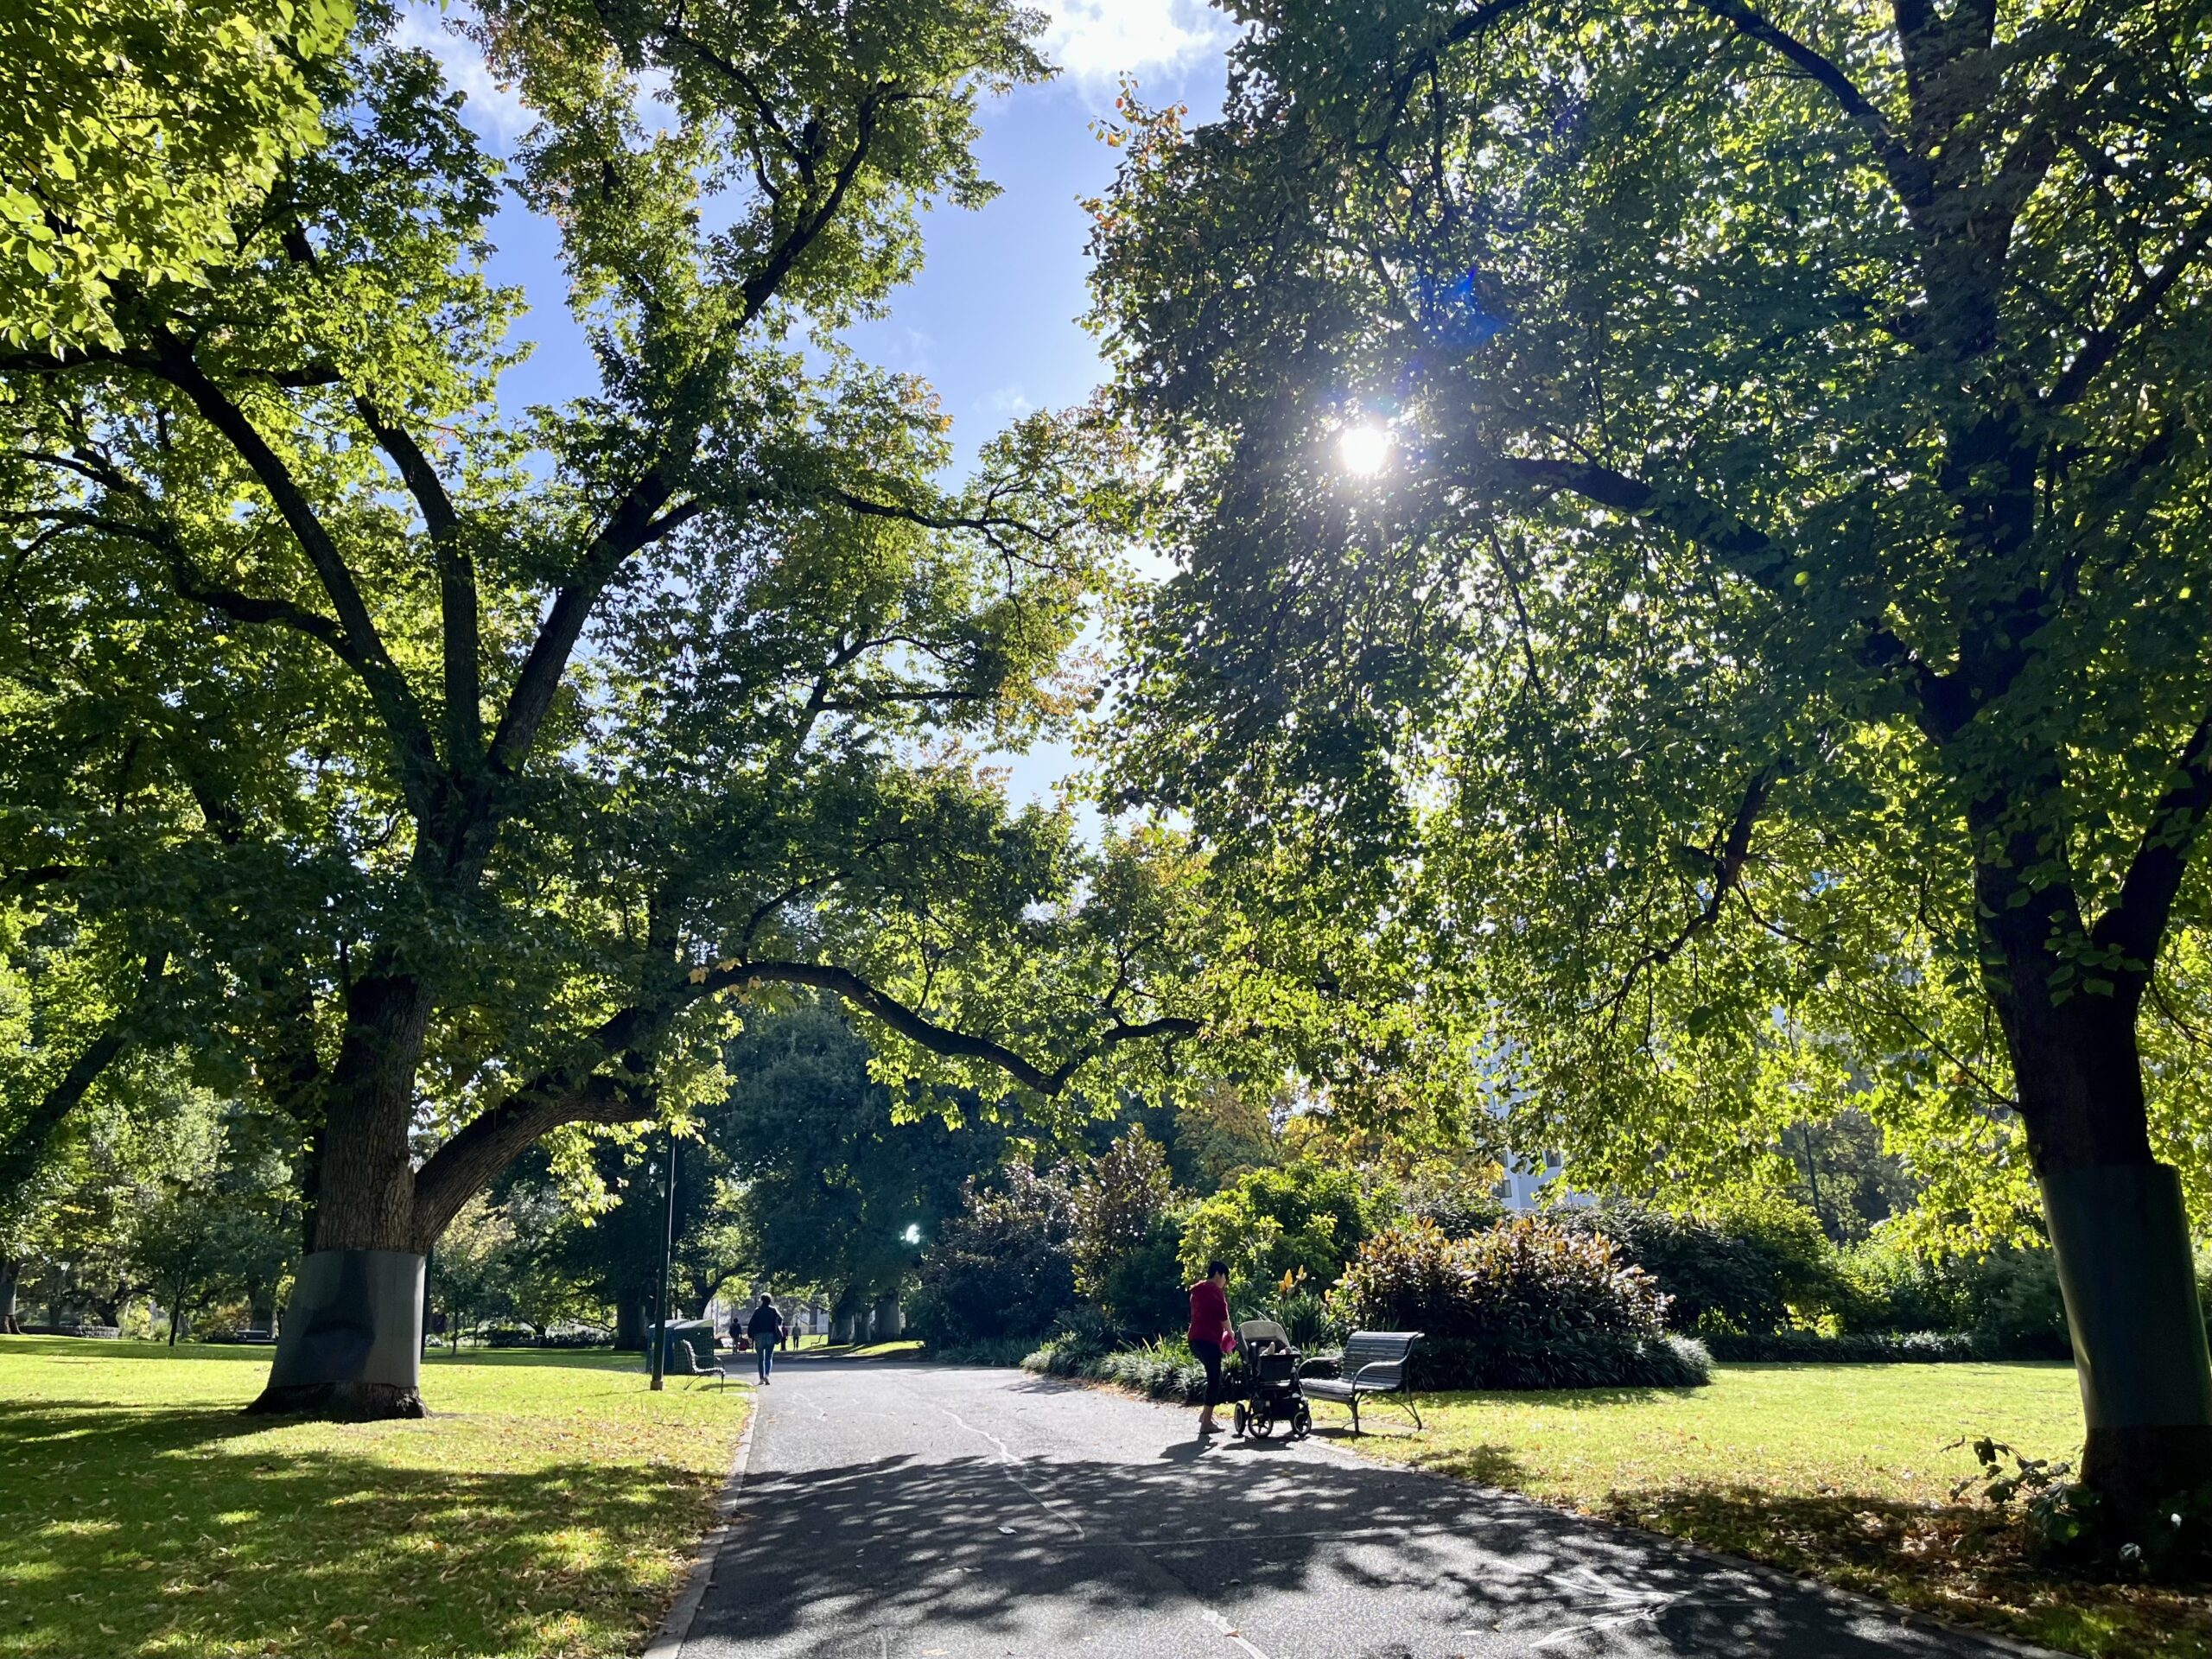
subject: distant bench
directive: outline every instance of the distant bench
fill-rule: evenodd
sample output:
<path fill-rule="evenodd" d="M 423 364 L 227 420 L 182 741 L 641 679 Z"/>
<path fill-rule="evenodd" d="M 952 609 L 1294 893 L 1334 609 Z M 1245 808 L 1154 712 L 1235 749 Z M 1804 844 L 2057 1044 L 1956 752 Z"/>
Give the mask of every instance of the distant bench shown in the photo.
<path fill-rule="evenodd" d="M 1351 1411 L 1353 1433 L 1360 1433 L 1359 1414 L 1363 1396 L 1398 1395 L 1413 1418 L 1416 1428 L 1423 1427 L 1416 1407 L 1406 1391 L 1405 1370 L 1411 1351 L 1422 1332 L 1359 1332 L 1352 1333 L 1337 1363 L 1337 1376 L 1301 1376 L 1301 1389 L 1309 1397 L 1347 1404 Z M 1330 1361 L 1307 1361 L 1307 1369 Z"/>

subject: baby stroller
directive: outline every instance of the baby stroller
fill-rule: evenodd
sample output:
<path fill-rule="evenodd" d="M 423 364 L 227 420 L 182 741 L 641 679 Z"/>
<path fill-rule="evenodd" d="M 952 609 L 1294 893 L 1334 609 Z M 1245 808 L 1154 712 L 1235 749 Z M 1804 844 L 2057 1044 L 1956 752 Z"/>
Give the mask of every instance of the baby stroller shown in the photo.
<path fill-rule="evenodd" d="M 1238 1435 L 1249 1432 L 1257 1439 L 1268 1439 L 1278 1422 L 1287 1426 L 1289 1439 L 1301 1440 L 1311 1431 L 1311 1408 L 1303 1395 L 1299 1377 L 1301 1357 L 1278 1321 L 1252 1319 L 1237 1325 L 1238 1344 L 1243 1357 L 1248 1396 L 1235 1403 L 1234 1428 Z"/>

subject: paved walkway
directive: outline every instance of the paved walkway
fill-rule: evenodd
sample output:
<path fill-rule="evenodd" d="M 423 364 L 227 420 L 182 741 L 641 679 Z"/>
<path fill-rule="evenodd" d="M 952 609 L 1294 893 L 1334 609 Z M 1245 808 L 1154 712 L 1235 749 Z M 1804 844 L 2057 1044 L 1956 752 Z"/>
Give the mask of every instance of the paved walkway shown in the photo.
<path fill-rule="evenodd" d="M 1136 1656 L 1136 1659 L 1443 1659 L 1775 1656 L 1793 1659 L 1980 1659 L 2018 1649 L 1908 1627 L 1878 1607 L 1756 1568 L 1706 1560 L 1653 1536 L 1599 1527 L 1510 1496 L 1365 1461 L 1320 1441 L 1249 1445 L 1224 1436 L 1204 1451 L 1193 1437 L 1194 1413 L 1005 1370 L 798 1360 L 761 1393 L 748 1473 L 731 1528 L 681 1652 L 688 1659 L 992 1659 L 1052 1655 Z"/>

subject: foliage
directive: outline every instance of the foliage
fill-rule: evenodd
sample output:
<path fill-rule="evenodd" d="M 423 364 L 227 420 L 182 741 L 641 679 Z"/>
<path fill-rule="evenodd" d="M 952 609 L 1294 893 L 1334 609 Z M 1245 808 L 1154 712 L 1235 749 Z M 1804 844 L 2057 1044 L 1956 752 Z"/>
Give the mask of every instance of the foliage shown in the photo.
<path fill-rule="evenodd" d="M 2054 1259 L 2048 1249 L 2000 1248 L 1979 1255 L 1961 1253 L 1938 1255 L 1910 1251 L 1876 1238 L 1845 1255 L 1840 1262 L 1847 1289 L 1838 1310 L 1847 1332 L 1941 1330 L 1970 1333 L 1984 1351 L 2014 1357 L 2070 1358 L 2068 1329 Z"/>
<path fill-rule="evenodd" d="M 1004 0 L 889 0 L 864 8 L 648 9 L 483 0 L 460 32 L 536 119 L 508 164 L 486 152 L 435 54 L 410 45 L 397 9 L 370 5 L 328 62 L 294 64 L 273 34 L 288 16 L 308 51 L 343 22 L 321 6 L 202 8 L 169 43 L 180 64 L 224 38 L 207 79 L 68 77 L 43 120 L 58 134 L 143 98 L 207 97 L 213 117 L 170 142 L 145 129 L 82 188 L 191 207 L 196 281 L 118 281 L 80 344 L 0 353 L 0 517 L 17 552 L 0 652 L 0 864 L 66 909 L 112 1009 L 149 978 L 201 1069 L 288 1119 L 303 1158 L 312 1247 L 424 1250 L 501 1169 L 549 1134 L 563 1180 L 600 1180 L 588 1137 L 689 1122 L 722 1097 L 737 1003 L 828 994 L 870 1022 L 885 1104 L 964 1109 L 904 1085 L 1019 1084 L 1032 1101 L 1109 1099 L 1130 1077 L 1175 1090 L 1203 1066 L 1160 1065 L 1163 1043 L 1197 1033 L 1224 926 L 1180 837 L 1138 827 L 1085 842 L 1067 811 L 1015 806 L 980 753 L 1063 733 L 1096 688 L 1071 647 L 1131 521 L 1120 433 L 1093 412 L 1031 416 L 984 444 L 971 478 L 951 480 L 950 424 L 925 383 L 861 361 L 843 333 L 918 270 L 923 206 L 989 200 L 972 152 L 979 102 L 1047 73 L 1030 42 L 1043 19 Z M 550 239 L 584 350 L 527 406 L 506 385 L 527 301 L 489 276 L 493 216 L 522 216 Z M 65 6 L 54 53 L 92 66 L 106 25 Z M 841 1251 L 869 1230 L 867 1275 L 895 1276 L 873 1214 L 840 1217 Z M 963 1170 L 931 1170 L 922 1215 L 948 1209 Z M 237 195 L 193 194 L 170 164 L 223 175 Z M 1233 1032 L 1199 1057 L 1224 1063 L 1250 1039 Z"/>
<path fill-rule="evenodd" d="M 1113 1313 L 1112 1302 L 1103 1294 L 1117 1265 L 1149 1240 L 1169 1207 L 1173 1185 L 1160 1147 L 1137 1125 L 1078 1169 L 1071 1188 L 1072 1255 L 1077 1291 Z"/>
<path fill-rule="evenodd" d="M 1669 1323 L 1673 1329 L 1702 1334 L 1723 1332 L 1764 1332 L 1814 1321 L 1831 1310 L 1841 1292 L 1833 1251 L 1811 1210 L 1775 1193 L 1737 1190 L 1719 1194 L 1681 1215 L 1620 1198 L 1586 1208 L 1560 1208 L 1552 1212 L 1553 1224 L 1566 1230 L 1601 1235 L 1611 1243 L 1620 1257 L 1649 1273 L 1669 1296 Z"/>
<path fill-rule="evenodd" d="M 1848 1107 L 1825 1122 L 1802 1120 L 1782 1131 L 1777 1149 L 1789 1164 L 1789 1178 L 1785 1192 L 1814 1211 L 1833 1243 L 1847 1245 L 1866 1236 L 1878 1224 L 1914 1209 L 1923 1187 L 1902 1160 L 1886 1149 L 1881 1129 L 1863 1110 Z"/>
<path fill-rule="evenodd" d="M 252 1120 L 230 1113 L 199 1166 L 175 1173 L 156 1199 L 131 1216 L 127 1256 L 149 1290 L 161 1300 L 168 1313 L 169 1338 L 175 1343 L 194 1313 L 224 1296 L 241 1300 L 265 1322 L 275 1313 L 276 1288 L 298 1254 L 299 1228 L 291 1204 L 293 1174 L 289 1161 L 258 1140 Z"/>
<path fill-rule="evenodd" d="M 1486 1230 L 1505 1219 L 1505 1208 L 1493 1191 L 1495 1166 L 1486 1164 L 1477 1172 L 1439 1160 L 1418 1166 L 1400 1185 L 1406 1215 L 1412 1219 L 1432 1224 L 1450 1237 L 1465 1237 Z"/>
<path fill-rule="evenodd" d="M 1303 1271 L 1318 1287 L 1335 1285 L 1347 1263 L 1374 1230 L 1377 1205 L 1369 1198 L 1356 1171 L 1301 1160 L 1244 1173 L 1192 1208 L 1184 1223 L 1179 1262 L 1185 1281 L 1196 1281 L 1210 1260 L 1222 1260 L 1230 1266 L 1232 1312 L 1267 1299 L 1284 1275 Z"/>
<path fill-rule="evenodd" d="M 1118 1349 L 1103 1349 L 1073 1333 L 1065 1333 L 1033 1351 L 1020 1362 L 1025 1369 L 1047 1376 L 1086 1379 L 1119 1385 L 1155 1399 L 1185 1404 L 1204 1403 L 1206 1387 L 1205 1373 L 1180 1337 L 1166 1337 Z"/>
<path fill-rule="evenodd" d="M 2212 679 L 2208 678 L 2212 255 L 2204 35 L 2187 0 L 1947 9 L 1703 0 L 1655 12 L 1560 0 L 1498 6 L 1322 0 L 1253 7 L 1217 120 L 1132 104 L 1113 133 L 1125 160 L 1096 218 L 1096 308 L 1125 413 L 1173 464 L 1158 531 L 1179 572 L 1133 609 L 1109 787 L 1191 825 L 1226 887 L 1265 915 L 1314 982 L 1416 1013 L 1492 1069 L 1512 1144 L 1561 1148 L 1587 1185 L 1669 1191 L 1778 1173 L 1785 1129 L 1853 1104 L 1867 1112 L 1957 1246 L 2025 1236 L 2041 1173 L 2163 1160 L 2181 1169 L 2196 1215 L 2212 1213 L 2203 991 L 2212 887 L 2196 853 L 2212 805 Z M 1332 1088 L 1403 1092 L 1397 1070 L 1358 1056 L 1333 1068 Z M 2212 1425 L 2197 1424 L 2190 1453 L 2212 1467 Z"/>
<path fill-rule="evenodd" d="M 940 1363 L 1004 1369 L 1020 1367 L 1037 1346 L 1034 1337 L 1001 1337 L 944 1346 L 931 1340 L 926 1344 L 929 1358 Z"/>
<path fill-rule="evenodd" d="M 873 1300 L 912 1279 L 928 1242 L 962 1202 L 964 1182 L 997 1166 L 1006 1136 L 973 1096 L 908 1095 L 906 1111 L 891 1089 L 869 1076 L 875 1051 L 832 1004 L 807 1002 L 753 1019 L 728 1047 L 726 1066 L 734 1080 L 706 1129 L 740 1186 L 735 1205 L 753 1268 L 779 1284 L 817 1286 Z"/>
<path fill-rule="evenodd" d="M 1017 1163 L 1005 1170 L 1001 1183 L 985 1185 L 972 1176 L 963 1188 L 960 1207 L 937 1227 L 923 1255 L 917 1290 L 907 1306 L 910 1326 L 935 1352 L 972 1348 L 981 1344 L 1026 1339 L 1025 1352 L 1076 1300 L 1071 1241 L 1074 1224 L 1070 1196 L 1064 1183 Z"/>
<path fill-rule="evenodd" d="M 1422 1331 L 1411 1376 L 1423 1387 L 1557 1387 L 1692 1383 L 1705 1380 L 1704 1356 L 1695 1344 L 1664 1337 L 1667 1296 L 1644 1270 L 1622 1261 L 1604 1237 L 1565 1230 L 1534 1218 L 1522 1218 L 1468 1238 L 1452 1240 L 1431 1224 L 1414 1222 L 1389 1229 L 1363 1244 L 1330 1297 L 1331 1311 L 1347 1330 Z"/>
<path fill-rule="evenodd" d="M 340 47 L 353 17 L 348 0 L 230 0 L 187 6 L 167 0 L 62 0 L 0 11 L 0 340 L 60 352 L 86 344 L 119 344 L 111 309 L 117 289 L 132 296 L 165 285 L 205 283 L 207 269 L 231 254 L 284 166 L 320 137 L 316 70 Z"/>
<path fill-rule="evenodd" d="M 1714 1358 L 1720 1361 L 1827 1364 L 1872 1363 L 1983 1363 L 2011 1357 L 1969 1330 L 1911 1330 L 1894 1332 L 1852 1332 L 1836 1335 L 1801 1329 L 1752 1334 L 1716 1332 L 1700 1338 Z"/>

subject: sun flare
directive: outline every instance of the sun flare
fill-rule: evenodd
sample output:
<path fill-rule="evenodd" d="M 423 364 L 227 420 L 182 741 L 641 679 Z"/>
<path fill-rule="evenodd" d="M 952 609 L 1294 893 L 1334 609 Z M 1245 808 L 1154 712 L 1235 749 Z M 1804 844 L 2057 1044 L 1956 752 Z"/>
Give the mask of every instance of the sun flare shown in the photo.
<path fill-rule="evenodd" d="M 1346 427 L 1338 436 L 1339 460 L 1345 471 L 1357 477 L 1371 477 L 1381 472 L 1389 464 L 1395 444 L 1389 429 L 1377 424 L 1365 423 Z"/>

